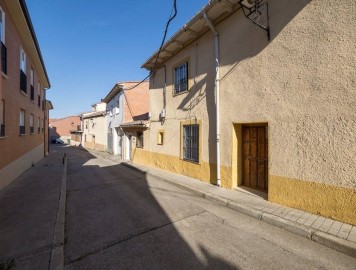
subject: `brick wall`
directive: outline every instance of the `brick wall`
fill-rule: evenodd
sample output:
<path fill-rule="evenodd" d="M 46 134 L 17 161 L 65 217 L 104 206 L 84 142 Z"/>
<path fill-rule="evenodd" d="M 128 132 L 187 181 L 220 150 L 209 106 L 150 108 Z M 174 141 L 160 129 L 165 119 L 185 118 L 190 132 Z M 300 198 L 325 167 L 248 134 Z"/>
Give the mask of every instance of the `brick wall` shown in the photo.
<path fill-rule="evenodd" d="M 125 90 L 124 109 L 125 107 L 124 116 L 124 122 L 129 122 L 135 120 L 140 120 L 147 119 L 147 115 L 149 110 L 149 82 L 147 81 L 134 88 L 130 90 Z M 137 84 L 137 82 L 125 82 L 125 88 L 129 88 Z"/>
<path fill-rule="evenodd" d="M 51 130 L 50 136 L 55 136 L 59 137 L 66 136 L 71 136 L 70 131 L 73 130 L 77 130 L 77 126 L 79 125 L 80 127 L 80 117 L 78 116 L 69 116 L 71 117 L 67 117 L 59 119 L 51 119 L 49 120 L 49 124 L 52 128 L 52 132 Z"/>

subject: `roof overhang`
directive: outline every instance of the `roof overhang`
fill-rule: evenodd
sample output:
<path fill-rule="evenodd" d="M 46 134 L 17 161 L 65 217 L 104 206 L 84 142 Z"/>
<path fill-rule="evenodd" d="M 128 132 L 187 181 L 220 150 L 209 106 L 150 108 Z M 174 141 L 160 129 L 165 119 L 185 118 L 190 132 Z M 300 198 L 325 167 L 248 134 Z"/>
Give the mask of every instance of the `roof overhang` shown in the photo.
<path fill-rule="evenodd" d="M 123 123 L 120 124 L 120 128 L 125 129 L 147 129 L 149 126 L 149 122 L 147 121 L 141 120 L 137 120 L 139 121 L 135 121 Z"/>
<path fill-rule="evenodd" d="M 51 87 L 50 83 L 44 62 L 36 35 L 30 17 L 25 1 L 26 0 L 4 0 L 4 1 L 18 31 L 21 38 L 24 43 L 22 46 L 24 46 L 32 61 L 32 63 L 39 74 L 39 76 L 43 85 L 47 89 Z"/>
<path fill-rule="evenodd" d="M 52 102 L 50 100 L 46 100 L 46 110 L 50 110 L 54 109 Z"/>
<path fill-rule="evenodd" d="M 209 31 L 209 27 L 206 23 L 204 16 L 204 13 L 211 20 L 214 25 L 218 24 L 220 22 L 240 8 L 239 0 L 212 0 L 205 6 L 190 20 L 179 30 L 163 45 L 157 61 L 156 60 L 159 51 L 157 51 L 147 59 L 145 63 L 141 67 L 148 70 L 152 70 L 159 67 L 176 54 L 181 50 Z M 154 67 L 155 61 L 157 66 Z"/>
<path fill-rule="evenodd" d="M 100 111 L 98 112 L 92 112 L 83 114 L 80 116 L 84 119 L 95 117 L 105 116 L 106 115 L 106 111 Z"/>
<path fill-rule="evenodd" d="M 124 84 L 122 83 L 116 83 L 112 89 L 108 94 L 103 100 L 103 102 L 108 103 L 121 91 L 124 89 Z"/>

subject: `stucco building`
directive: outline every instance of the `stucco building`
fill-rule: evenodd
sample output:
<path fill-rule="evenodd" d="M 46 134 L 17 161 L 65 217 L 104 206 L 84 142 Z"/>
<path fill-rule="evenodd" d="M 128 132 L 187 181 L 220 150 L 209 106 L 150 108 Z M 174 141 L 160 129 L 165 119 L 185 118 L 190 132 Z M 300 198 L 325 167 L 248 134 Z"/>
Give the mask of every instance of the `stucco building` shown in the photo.
<path fill-rule="evenodd" d="M 151 118 L 149 130 L 144 132 L 144 144 L 142 149 L 137 149 L 133 158 L 134 162 L 155 167 L 182 174 L 227 188 L 241 188 L 251 191 L 263 191 L 267 196 L 269 201 L 319 214 L 356 225 L 356 168 L 355 164 L 356 142 L 356 56 L 355 51 L 356 29 L 349 19 L 356 17 L 356 1 L 329 1 L 269 0 L 267 6 L 264 1 L 258 1 L 257 11 L 246 0 L 244 9 L 238 0 L 212 0 L 164 45 L 158 58 L 156 52 L 142 65 L 152 73 L 149 93 Z"/>
<path fill-rule="evenodd" d="M 82 146 L 89 149 L 93 149 L 101 151 L 106 151 L 107 145 L 107 129 L 106 125 L 107 121 L 106 110 L 106 102 L 99 102 L 92 105 L 92 112 L 84 113 L 81 115 L 82 137 Z"/>
<path fill-rule="evenodd" d="M 107 140 L 108 144 L 107 151 L 114 155 L 118 155 L 119 158 L 131 160 L 132 154 L 135 150 L 136 146 L 142 147 L 140 143 L 143 138 L 143 130 L 147 128 L 148 112 L 148 92 L 149 82 L 147 81 L 140 82 L 136 81 L 118 82 L 103 100 L 106 104 L 106 111 L 108 112 L 107 123 Z"/>
<path fill-rule="evenodd" d="M 53 108 L 52 104 L 46 100 L 46 91 L 50 86 L 49 80 L 34 29 L 24 0 L 0 0 L 0 22 L 1 56 L 0 99 L 0 189 L 7 185 L 24 171 L 36 163 L 48 153 L 48 109 Z"/>

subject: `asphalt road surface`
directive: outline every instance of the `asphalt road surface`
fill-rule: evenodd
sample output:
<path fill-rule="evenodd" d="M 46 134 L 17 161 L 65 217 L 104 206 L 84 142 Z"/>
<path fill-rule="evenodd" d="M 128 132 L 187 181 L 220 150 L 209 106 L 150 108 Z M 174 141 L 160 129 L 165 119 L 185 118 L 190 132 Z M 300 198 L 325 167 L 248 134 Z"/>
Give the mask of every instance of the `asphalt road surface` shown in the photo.
<path fill-rule="evenodd" d="M 194 195 L 169 184 L 132 170 L 105 158 L 96 158 L 88 152 L 72 148 L 66 148 L 68 159 L 67 196 L 65 239 L 65 269 L 273 269 L 356 269 L 356 259 L 350 257 L 288 232 L 249 217 Z"/>

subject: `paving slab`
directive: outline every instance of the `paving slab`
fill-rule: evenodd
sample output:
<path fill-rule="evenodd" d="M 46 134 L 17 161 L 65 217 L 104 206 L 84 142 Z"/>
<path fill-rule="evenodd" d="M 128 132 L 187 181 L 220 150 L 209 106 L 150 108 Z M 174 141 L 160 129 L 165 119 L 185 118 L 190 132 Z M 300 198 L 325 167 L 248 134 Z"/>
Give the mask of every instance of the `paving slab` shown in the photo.
<path fill-rule="evenodd" d="M 51 255 L 60 192 L 63 174 L 63 154 L 64 148 L 60 147 L 55 147 L 47 156 L 22 174 L 11 183 L 0 191 L 0 262 L 13 259 L 15 263 L 15 269 L 48 269 Z"/>

